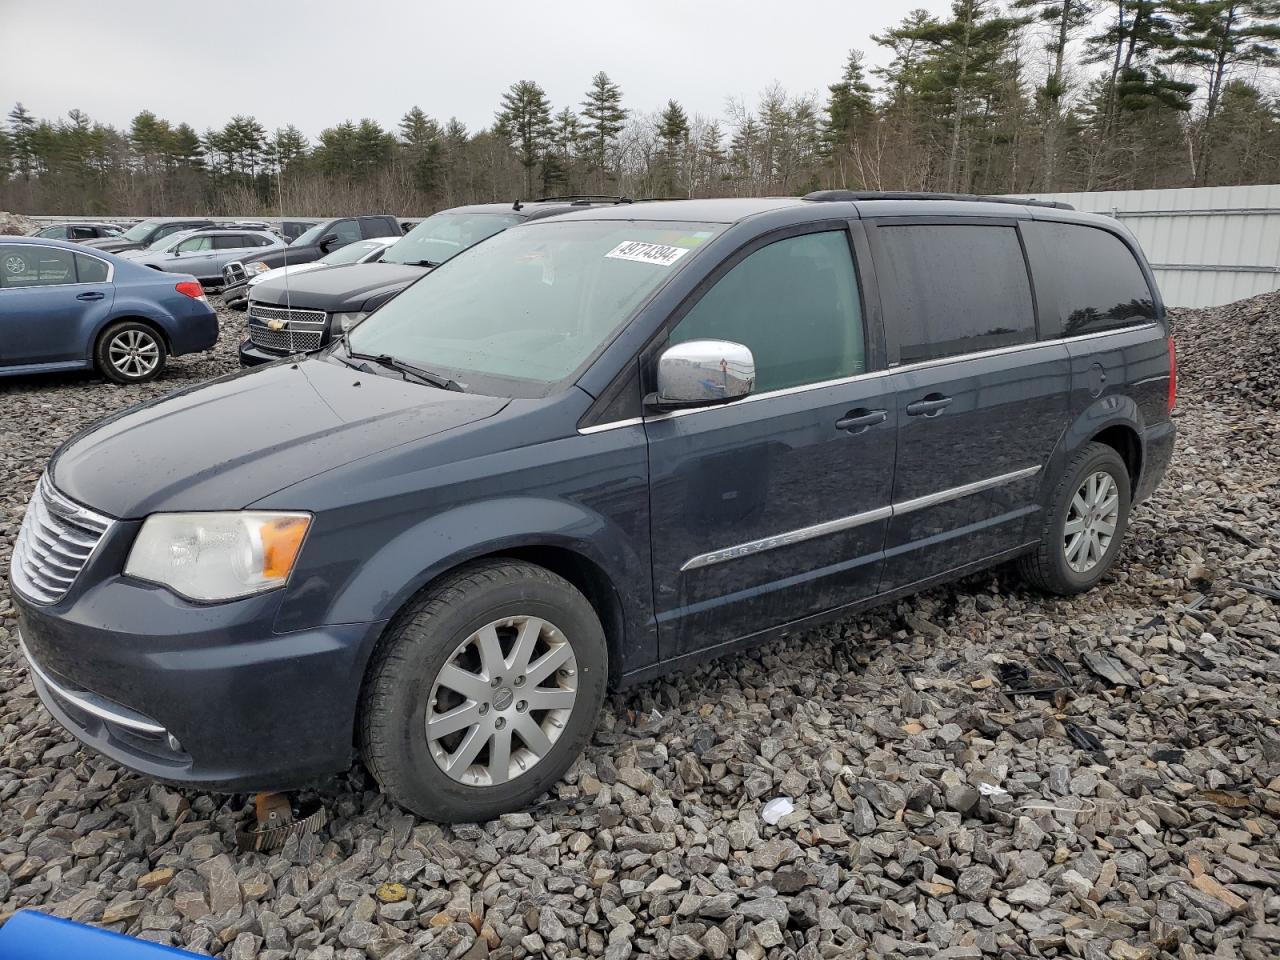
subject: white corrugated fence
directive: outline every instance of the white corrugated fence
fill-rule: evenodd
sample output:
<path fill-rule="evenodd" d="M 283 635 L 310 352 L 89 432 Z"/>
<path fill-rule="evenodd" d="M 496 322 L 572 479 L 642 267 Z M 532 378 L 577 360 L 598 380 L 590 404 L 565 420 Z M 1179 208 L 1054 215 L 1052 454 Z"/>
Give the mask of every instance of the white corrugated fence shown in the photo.
<path fill-rule="evenodd" d="M 1076 193 L 1034 194 L 1036 198 L 1068 202 L 1079 211 L 1107 214 L 1120 220 L 1139 240 L 1151 264 L 1165 302 L 1171 306 L 1199 307 L 1217 305 L 1280 289 L 1280 185 L 1243 186 Z"/>

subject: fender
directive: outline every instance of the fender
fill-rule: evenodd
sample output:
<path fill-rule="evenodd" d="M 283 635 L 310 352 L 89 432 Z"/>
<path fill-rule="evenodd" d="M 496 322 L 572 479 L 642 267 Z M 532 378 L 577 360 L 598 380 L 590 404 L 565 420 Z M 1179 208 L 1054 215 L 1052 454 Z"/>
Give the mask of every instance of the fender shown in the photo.
<path fill-rule="evenodd" d="M 637 540 L 613 519 L 574 501 L 513 496 L 469 503 L 435 514 L 405 528 L 395 523 L 403 514 L 359 526 L 332 525 L 330 530 L 313 530 L 308 539 L 345 540 L 345 554 L 366 557 L 346 571 L 332 568 L 305 572 L 289 590 L 276 619 L 276 631 L 291 631 L 318 623 L 334 624 L 388 620 L 428 583 L 458 566 L 479 558 L 528 548 L 554 548 L 567 551 L 597 567 L 609 581 L 621 611 L 622 635 L 610 653 L 624 670 L 650 665 L 657 657 L 656 626 L 652 617 L 647 537 L 638 538 L 646 553 L 642 557 L 635 547 Z M 365 540 L 365 549 L 352 550 L 351 537 Z M 372 652 L 372 637 L 359 657 L 363 663 Z M 334 579 L 345 572 L 350 578 L 335 586 Z M 334 555 L 334 551 L 322 546 L 318 555 Z M 640 513 L 647 525 L 647 508 Z"/>
<path fill-rule="evenodd" d="M 1048 509 L 1053 492 L 1060 481 L 1068 461 L 1086 443 L 1102 431 L 1115 426 L 1125 426 L 1137 434 L 1140 444 L 1144 443 L 1145 423 L 1140 407 L 1131 397 L 1121 394 L 1112 394 L 1094 399 L 1063 431 L 1041 474 L 1038 497 L 1042 509 Z M 1028 527 L 1028 539 L 1036 539 L 1036 530 Z M 1039 524 L 1040 520 L 1034 515 L 1028 520 L 1028 524 Z M 1145 449 L 1139 463 L 1145 462 Z"/>
<path fill-rule="evenodd" d="M 133 318 L 145 319 L 156 326 L 165 340 L 165 347 L 169 348 L 172 341 L 171 318 L 164 311 L 160 310 L 154 302 L 130 293 L 122 293 L 117 289 L 109 315 L 94 328 L 88 344 L 85 360 L 92 366 L 93 355 L 99 338 L 105 329 L 112 324 L 124 319 Z"/>

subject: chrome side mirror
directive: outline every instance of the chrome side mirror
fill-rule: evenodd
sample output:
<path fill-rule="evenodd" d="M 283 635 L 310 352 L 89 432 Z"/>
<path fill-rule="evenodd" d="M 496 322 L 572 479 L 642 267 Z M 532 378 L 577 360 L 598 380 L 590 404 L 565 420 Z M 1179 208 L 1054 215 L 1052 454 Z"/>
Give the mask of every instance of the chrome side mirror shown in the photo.
<path fill-rule="evenodd" d="M 746 396 L 752 391 L 755 381 L 755 361 L 749 348 L 736 342 L 717 340 L 693 340 L 670 346 L 659 356 L 657 374 L 657 391 L 647 399 L 648 405 L 663 408 L 723 403 Z"/>

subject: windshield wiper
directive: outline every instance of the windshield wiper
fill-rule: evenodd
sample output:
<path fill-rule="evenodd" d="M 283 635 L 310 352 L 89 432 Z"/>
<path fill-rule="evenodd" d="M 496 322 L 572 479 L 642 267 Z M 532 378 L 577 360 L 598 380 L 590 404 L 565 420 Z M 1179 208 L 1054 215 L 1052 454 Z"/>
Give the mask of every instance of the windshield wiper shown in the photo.
<path fill-rule="evenodd" d="M 360 360 L 370 361 L 397 371 L 407 380 L 411 377 L 419 381 L 442 389 L 465 392 L 463 387 L 453 379 L 408 363 L 388 354 L 370 355 L 354 352 L 344 337 L 343 342 L 349 357 Z"/>
<path fill-rule="evenodd" d="M 435 261 L 424 259 L 420 260 L 406 262 L 405 265 L 419 266 L 420 267 L 435 268 L 441 265 L 442 261 Z"/>

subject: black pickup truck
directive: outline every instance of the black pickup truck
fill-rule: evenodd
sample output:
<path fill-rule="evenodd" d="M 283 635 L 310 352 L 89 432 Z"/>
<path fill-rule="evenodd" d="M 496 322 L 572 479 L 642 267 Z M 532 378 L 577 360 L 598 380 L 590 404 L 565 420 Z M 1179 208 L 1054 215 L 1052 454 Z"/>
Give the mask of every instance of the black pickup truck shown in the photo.
<path fill-rule="evenodd" d="M 398 218 L 390 215 L 368 215 L 326 220 L 305 231 L 284 249 L 272 252 L 248 261 L 233 261 L 225 266 L 223 272 L 223 301 L 229 307 L 242 308 L 248 297 L 248 278 L 278 267 L 312 262 L 345 245 L 364 239 L 389 236 L 399 237 L 405 232 Z"/>

